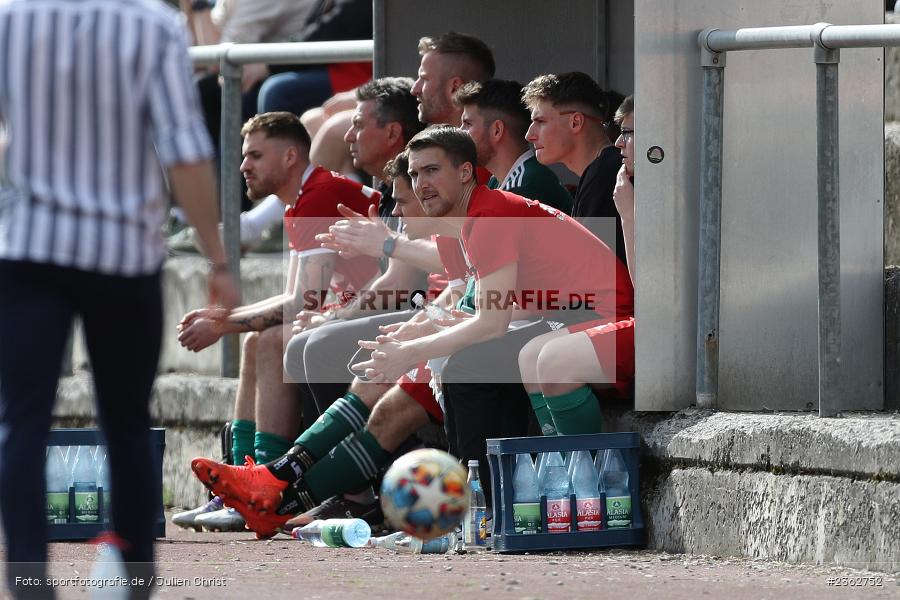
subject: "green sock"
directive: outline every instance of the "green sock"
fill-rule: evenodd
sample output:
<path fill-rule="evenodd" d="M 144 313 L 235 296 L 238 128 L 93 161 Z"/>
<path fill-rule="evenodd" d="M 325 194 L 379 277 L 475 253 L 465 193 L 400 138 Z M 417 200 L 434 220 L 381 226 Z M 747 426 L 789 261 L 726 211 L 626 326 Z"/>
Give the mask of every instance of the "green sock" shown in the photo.
<path fill-rule="evenodd" d="M 330 406 L 323 413 L 294 443 L 303 447 L 316 459 L 321 459 L 338 444 L 350 434 L 362 430 L 366 424 L 370 411 L 358 396 L 349 392 L 343 397 L 338 399 Z"/>
<path fill-rule="evenodd" d="M 235 465 L 243 465 L 245 456 L 254 456 L 254 445 L 255 425 L 255 421 L 250 421 L 235 419 L 232 423 L 232 441 L 233 459 Z"/>
<path fill-rule="evenodd" d="M 275 459 L 286 453 L 294 443 L 290 440 L 274 434 L 256 431 L 255 436 L 255 445 L 254 443 L 256 463 L 263 464 Z"/>
<path fill-rule="evenodd" d="M 563 395 L 544 398 L 559 435 L 596 433 L 601 432 L 602 419 L 598 400 L 589 386 L 584 386 Z"/>
<path fill-rule="evenodd" d="M 540 392 L 528 393 L 536 417 L 541 430 L 544 436 L 552 436 L 557 435 L 557 430 L 543 393 Z"/>
<path fill-rule="evenodd" d="M 352 490 L 357 490 L 372 482 L 377 478 L 379 470 L 388 463 L 390 455 L 366 428 L 350 435 L 325 457 L 317 462 L 303 477 L 303 481 L 316 504 L 338 494 Z"/>

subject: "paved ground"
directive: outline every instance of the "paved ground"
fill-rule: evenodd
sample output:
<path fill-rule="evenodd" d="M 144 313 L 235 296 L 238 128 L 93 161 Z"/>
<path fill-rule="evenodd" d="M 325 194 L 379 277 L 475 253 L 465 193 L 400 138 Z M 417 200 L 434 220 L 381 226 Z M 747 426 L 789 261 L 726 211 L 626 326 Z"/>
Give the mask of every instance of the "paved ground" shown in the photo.
<path fill-rule="evenodd" d="M 681 599 L 703 598 L 736 600 L 765 599 L 818 600 L 855 598 L 859 599 L 900 598 L 900 579 L 894 575 L 823 567 L 792 565 L 759 560 L 733 559 L 624 550 L 514 555 L 483 553 L 447 556 L 394 554 L 380 549 L 322 549 L 282 536 L 270 541 L 256 541 L 251 533 L 226 534 L 198 533 L 170 527 L 167 538 L 158 544 L 158 576 L 155 598 L 209 600 L 256 598 L 268 600 L 329 598 L 352 599 L 411 598 L 418 600 L 441 600 L 466 596 L 518 599 L 632 598 Z M 94 547 L 80 543 L 59 543 L 51 545 L 51 575 L 58 578 L 86 578 L 90 573 Z M 87 589 L 77 586 L 58 589 L 60 599 L 88 599 Z"/>

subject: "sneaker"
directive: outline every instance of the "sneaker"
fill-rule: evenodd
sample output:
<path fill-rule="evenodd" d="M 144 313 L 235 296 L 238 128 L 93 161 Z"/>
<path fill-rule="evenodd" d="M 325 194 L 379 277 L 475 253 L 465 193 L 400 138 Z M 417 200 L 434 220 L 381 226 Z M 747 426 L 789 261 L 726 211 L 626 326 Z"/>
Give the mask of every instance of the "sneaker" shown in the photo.
<path fill-rule="evenodd" d="M 207 458 L 196 458 L 190 463 L 195 476 L 209 489 L 221 498 L 225 505 L 236 509 L 245 518 L 247 527 L 257 533 L 257 537 L 261 539 L 274 536 L 291 516 L 277 515 L 277 511 L 282 501 L 282 492 L 288 486 L 287 482 L 277 479 L 264 465 L 257 465 L 248 455 L 244 466 L 236 466 L 226 465 Z"/>
<path fill-rule="evenodd" d="M 223 508 L 219 510 L 200 515 L 195 520 L 195 524 L 207 531 L 224 532 L 235 532 L 246 531 L 245 527 L 246 523 L 243 517 L 233 508 Z"/>
<path fill-rule="evenodd" d="M 317 519 L 344 518 L 360 518 L 366 521 L 372 528 L 374 532 L 383 528 L 385 519 L 379 501 L 368 504 L 362 504 L 348 499 L 341 495 L 337 495 L 326 500 L 316 507 L 289 520 L 286 524 L 286 528 L 303 526 Z"/>
<path fill-rule="evenodd" d="M 172 516 L 172 523 L 183 528 L 192 528 L 196 531 L 200 531 L 203 529 L 196 522 L 197 518 L 203 515 L 218 511 L 224 508 L 223 502 L 218 496 L 214 496 L 213 499 L 204 505 L 188 511 L 178 513 Z"/>

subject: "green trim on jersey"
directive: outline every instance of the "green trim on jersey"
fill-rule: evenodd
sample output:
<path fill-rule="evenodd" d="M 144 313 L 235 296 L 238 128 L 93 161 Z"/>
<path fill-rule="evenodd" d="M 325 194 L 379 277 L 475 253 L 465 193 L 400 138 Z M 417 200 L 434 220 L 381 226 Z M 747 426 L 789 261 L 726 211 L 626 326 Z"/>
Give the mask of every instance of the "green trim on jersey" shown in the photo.
<path fill-rule="evenodd" d="M 490 189 L 500 189 L 514 193 L 527 198 L 536 200 L 570 214 L 573 206 L 573 199 L 567 190 L 561 185 L 557 176 L 552 170 L 538 161 L 532 151 L 528 152 L 532 155 L 523 162 L 517 161 L 501 186 L 500 182 L 493 175 L 487 184 Z"/>

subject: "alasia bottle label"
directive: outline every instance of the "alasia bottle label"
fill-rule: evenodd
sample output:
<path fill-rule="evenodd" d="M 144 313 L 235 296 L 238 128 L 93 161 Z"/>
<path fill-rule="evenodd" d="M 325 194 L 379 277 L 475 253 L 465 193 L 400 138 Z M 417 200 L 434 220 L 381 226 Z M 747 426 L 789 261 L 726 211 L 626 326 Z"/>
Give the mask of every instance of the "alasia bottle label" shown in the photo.
<path fill-rule="evenodd" d="M 626 528 L 631 526 L 632 516 L 631 496 L 613 496 L 606 499 L 607 515 L 608 528 Z"/>
<path fill-rule="evenodd" d="M 541 526 L 540 505 L 537 501 L 533 503 L 513 503 L 513 510 L 514 530 L 516 534 L 536 534 L 541 532 Z"/>
<path fill-rule="evenodd" d="M 85 492 L 76 491 L 74 495 L 75 499 L 75 520 L 80 523 L 85 522 L 96 522 L 99 518 L 99 508 L 97 494 L 96 490 Z"/>
<path fill-rule="evenodd" d="M 547 498 L 547 529 L 548 533 L 565 533 L 570 532 L 571 526 L 571 516 L 570 497 L 563 498 Z"/>
<path fill-rule="evenodd" d="M 577 508 L 576 519 L 578 531 L 600 531 L 602 526 L 601 509 L 601 505 L 600 498 L 588 498 L 580 499 L 577 500 Z"/>
<path fill-rule="evenodd" d="M 350 547 L 345 541 L 343 535 L 343 524 L 328 524 L 321 527 L 321 537 L 323 542 L 330 547 Z"/>
<path fill-rule="evenodd" d="M 69 512 L 69 492 L 47 492 L 47 522 L 54 524 L 62 524 L 67 523 Z"/>

